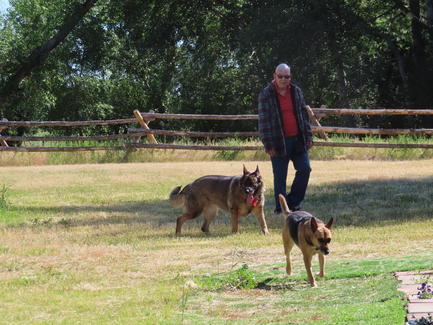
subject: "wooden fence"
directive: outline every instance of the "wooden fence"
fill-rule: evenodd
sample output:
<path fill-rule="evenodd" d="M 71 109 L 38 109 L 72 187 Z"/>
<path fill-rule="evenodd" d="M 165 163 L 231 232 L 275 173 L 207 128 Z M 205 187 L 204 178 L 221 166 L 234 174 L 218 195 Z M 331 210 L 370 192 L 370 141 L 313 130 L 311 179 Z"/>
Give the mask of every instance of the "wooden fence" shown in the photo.
<path fill-rule="evenodd" d="M 165 130 L 149 129 L 149 123 L 156 119 L 185 119 L 208 120 L 258 120 L 258 115 L 201 115 L 179 114 L 157 114 L 152 111 L 143 114 L 136 110 L 134 112 L 135 118 L 103 121 L 77 121 L 73 122 L 57 121 L 34 122 L 24 121 L 8 121 L 4 119 L 0 122 L 0 131 L 9 127 L 28 126 L 36 127 L 47 126 L 79 126 L 139 123 L 141 128 L 127 128 L 128 134 L 97 136 L 46 137 L 26 136 L 0 136 L 0 151 L 31 152 L 76 151 L 119 150 L 141 148 L 200 150 L 263 150 L 263 146 L 222 146 L 162 144 L 157 142 L 153 134 L 184 137 L 204 137 L 208 138 L 227 137 L 258 137 L 260 133 L 256 131 L 246 132 L 192 132 Z M 307 106 L 312 123 L 313 132 L 318 133 L 324 141 L 316 141 L 314 146 L 359 147 L 382 148 L 418 148 L 433 149 L 433 144 L 398 144 L 376 143 L 351 143 L 331 142 L 325 133 L 392 135 L 399 134 L 433 134 L 433 129 L 370 129 L 321 126 L 319 122 L 321 118 L 332 114 L 345 115 L 433 115 L 433 110 L 400 110 L 394 109 L 376 110 L 312 108 Z M 34 141 L 103 141 L 134 138 L 132 142 L 121 142 L 119 146 L 96 146 L 74 147 L 9 147 L 7 141 L 19 141 L 23 142 Z M 150 143 L 139 143 L 142 136 L 148 137 Z"/>

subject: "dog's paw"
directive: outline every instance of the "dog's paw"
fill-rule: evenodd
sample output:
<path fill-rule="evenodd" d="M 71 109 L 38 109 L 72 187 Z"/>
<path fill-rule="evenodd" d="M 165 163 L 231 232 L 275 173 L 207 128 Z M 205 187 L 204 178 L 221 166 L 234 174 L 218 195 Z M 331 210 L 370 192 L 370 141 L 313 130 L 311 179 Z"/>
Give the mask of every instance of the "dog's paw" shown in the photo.
<path fill-rule="evenodd" d="M 317 277 L 323 277 L 326 275 L 324 273 L 318 272 L 315 274 Z"/>
<path fill-rule="evenodd" d="M 318 287 L 314 278 L 312 280 L 308 279 L 307 278 L 307 283 L 309 284 L 311 288 L 316 288 Z"/>

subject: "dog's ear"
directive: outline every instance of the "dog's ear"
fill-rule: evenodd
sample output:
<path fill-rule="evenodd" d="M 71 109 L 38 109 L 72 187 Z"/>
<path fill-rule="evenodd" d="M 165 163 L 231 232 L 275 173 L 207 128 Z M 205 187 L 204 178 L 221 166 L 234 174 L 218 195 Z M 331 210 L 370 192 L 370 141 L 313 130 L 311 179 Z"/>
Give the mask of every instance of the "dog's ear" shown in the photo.
<path fill-rule="evenodd" d="M 244 175 L 246 175 L 250 173 L 246 168 L 244 164 L 243 167 L 243 171 Z"/>
<path fill-rule="evenodd" d="M 313 234 L 318 228 L 318 227 L 315 217 L 312 217 L 311 220 L 311 230 Z"/>
<path fill-rule="evenodd" d="M 259 166 L 257 165 L 255 172 L 255 173 L 259 179 L 262 179 L 262 177 L 259 170 Z"/>
<path fill-rule="evenodd" d="M 333 225 L 334 219 L 332 216 L 331 218 L 328 223 L 327 223 L 325 227 L 329 229 L 330 231 Z"/>

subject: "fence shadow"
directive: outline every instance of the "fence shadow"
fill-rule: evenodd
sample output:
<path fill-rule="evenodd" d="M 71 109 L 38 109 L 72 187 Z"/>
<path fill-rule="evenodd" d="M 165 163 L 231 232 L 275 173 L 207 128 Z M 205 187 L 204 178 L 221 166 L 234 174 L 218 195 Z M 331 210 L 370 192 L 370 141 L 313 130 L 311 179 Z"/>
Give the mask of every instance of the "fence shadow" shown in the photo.
<path fill-rule="evenodd" d="M 353 227 L 385 226 L 393 224 L 401 224 L 419 219 L 432 218 L 433 184 L 433 176 L 413 179 L 409 178 L 390 180 L 374 180 L 332 183 L 309 187 L 303 208 L 318 218 L 327 221 L 332 215 L 335 220 L 334 227 L 354 226 Z M 157 230 L 163 227 L 173 227 L 173 235 L 177 217 L 182 213 L 180 208 L 172 208 L 169 202 L 165 201 L 151 202 L 136 201 L 124 203 L 112 203 L 96 205 L 67 205 L 55 207 L 27 207 L 23 205 L 19 207 L 10 206 L 11 212 L 25 211 L 33 215 L 43 215 L 48 217 L 43 220 L 34 220 L 14 226 L 16 228 L 22 228 L 38 226 L 54 226 L 71 227 L 115 225 L 142 224 L 147 228 L 155 229 L 155 236 L 160 236 Z M 265 193 L 265 216 L 271 233 L 281 231 L 284 221 L 282 216 L 273 214 L 274 204 L 273 189 L 268 189 Z M 211 226 L 227 228 L 227 235 L 231 235 L 231 219 L 228 213 L 219 211 Z M 241 231 L 257 231 L 258 224 L 253 214 L 239 220 Z M 199 230 L 203 220 L 202 216 L 196 219 L 186 222 L 184 227 L 190 227 L 197 230 L 192 236 L 201 237 L 205 235 Z M 146 237 L 153 237 L 152 232 L 146 232 Z M 89 215 L 84 218 L 79 217 L 84 214 Z"/>

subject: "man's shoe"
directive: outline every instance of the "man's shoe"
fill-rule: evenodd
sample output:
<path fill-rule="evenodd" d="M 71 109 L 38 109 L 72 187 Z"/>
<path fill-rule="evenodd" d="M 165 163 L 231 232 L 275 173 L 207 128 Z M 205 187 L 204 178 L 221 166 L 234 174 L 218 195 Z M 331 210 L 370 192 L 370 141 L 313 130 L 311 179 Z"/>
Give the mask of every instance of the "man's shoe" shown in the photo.
<path fill-rule="evenodd" d="M 300 206 L 289 206 L 289 209 L 291 212 L 304 211 Z"/>

